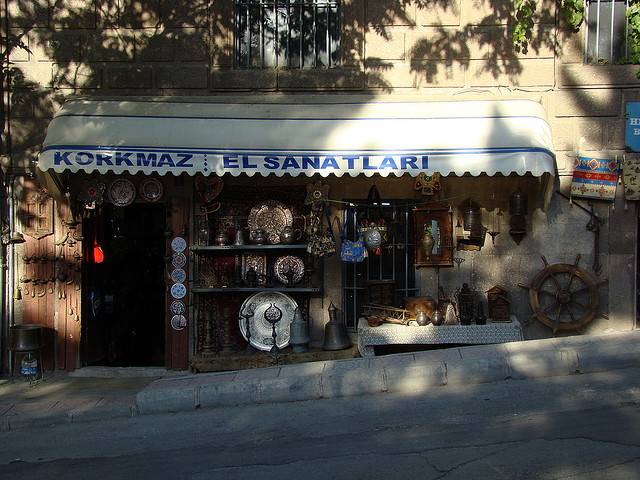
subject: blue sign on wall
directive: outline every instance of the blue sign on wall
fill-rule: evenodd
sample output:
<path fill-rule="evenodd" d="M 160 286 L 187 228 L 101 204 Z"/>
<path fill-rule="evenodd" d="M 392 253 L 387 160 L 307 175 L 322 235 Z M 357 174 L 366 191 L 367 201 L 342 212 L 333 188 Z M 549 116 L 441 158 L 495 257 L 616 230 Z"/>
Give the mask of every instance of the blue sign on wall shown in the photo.
<path fill-rule="evenodd" d="M 625 140 L 625 145 L 636 152 L 640 152 L 640 102 L 630 102 L 626 104 L 626 117 Z"/>

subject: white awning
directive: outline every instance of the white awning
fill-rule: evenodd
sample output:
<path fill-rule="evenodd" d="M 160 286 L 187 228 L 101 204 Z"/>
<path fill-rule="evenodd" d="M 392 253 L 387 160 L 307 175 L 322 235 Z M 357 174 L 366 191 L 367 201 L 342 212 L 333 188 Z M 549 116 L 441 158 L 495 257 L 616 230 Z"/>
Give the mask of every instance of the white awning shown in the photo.
<path fill-rule="evenodd" d="M 292 103 L 291 96 L 284 102 L 251 102 L 250 98 L 233 103 L 218 97 L 206 100 L 169 97 L 165 99 L 126 100 L 103 100 L 81 99 L 67 101 L 50 123 L 38 164 L 39 170 L 109 173 L 179 174 L 284 175 L 396 175 L 409 174 L 416 177 L 420 172 L 463 175 L 526 174 L 537 176 L 556 173 L 551 133 L 544 108 L 537 102 L 526 100 L 436 102 L 344 102 L 319 101 L 314 97 L 315 103 Z"/>

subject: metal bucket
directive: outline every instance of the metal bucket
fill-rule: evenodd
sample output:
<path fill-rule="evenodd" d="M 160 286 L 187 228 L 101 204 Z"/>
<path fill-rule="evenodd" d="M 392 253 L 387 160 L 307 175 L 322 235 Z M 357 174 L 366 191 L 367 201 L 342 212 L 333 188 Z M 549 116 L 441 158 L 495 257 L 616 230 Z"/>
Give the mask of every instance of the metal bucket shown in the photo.
<path fill-rule="evenodd" d="M 9 350 L 19 352 L 26 352 L 40 349 L 44 346 L 43 337 L 43 326 L 36 324 L 25 324 L 23 325 L 15 325 L 9 327 Z"/>

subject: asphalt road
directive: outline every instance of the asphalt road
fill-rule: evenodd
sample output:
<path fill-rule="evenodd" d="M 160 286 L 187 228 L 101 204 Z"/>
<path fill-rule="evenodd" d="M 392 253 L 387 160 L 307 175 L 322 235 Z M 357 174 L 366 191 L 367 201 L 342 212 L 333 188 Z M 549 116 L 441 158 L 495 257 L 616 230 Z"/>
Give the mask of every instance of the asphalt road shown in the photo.
<path fill-rule="evenodd" d="M 71 479 L 272 479 L 297 478 L 346 479 L 626 479 L 640 478 L 640 369 L 627 369 L 603 373 L 518 381 L 514 380 L 463 387 L 443 387 L 415 397 L 383 394 L 347 399 L 215 409 L 25 429 L 0 433 L 0 478 L 4 480 Z"/>

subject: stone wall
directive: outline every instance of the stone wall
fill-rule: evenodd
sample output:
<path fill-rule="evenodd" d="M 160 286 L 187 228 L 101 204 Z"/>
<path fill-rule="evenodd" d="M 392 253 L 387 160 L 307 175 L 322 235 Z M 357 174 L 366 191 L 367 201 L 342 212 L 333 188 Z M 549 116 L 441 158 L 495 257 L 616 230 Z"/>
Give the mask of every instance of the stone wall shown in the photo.
<path fill-rule="evenodd" d="M 553 188 L 568 192 L 575 154 L 612 157 L 624 155 L 625 102 L 640 101 L 636 65 L 584 66 L 584 32 L 572 35 L 556 23 L 555 1 L 540 1 L 534 37 L 526 52 L 517 52 L 509 38 L 510 2 L 482 0 L 403 1 L 397 0 L 344 0 L 343 7 L 342 66 L 330 70 L 234 70 L 233 65 L 233 0 L 107 0 L 85 1 L 9 0 L 11 33 L 20 36 L 30 50 L 12 50 L 11 129 L 13 152 L 37 150 L 54 111 L 70 95 L 221 95 L 241 93 L 303 94 L 314 93 L 364 94 L 372 98 L 406 95 L 424 100 L 448 100 L 526 98 L 539 101 L 547 108 L 557 155 L 558 175 Z M 466 261 L 454 269 L 420 269 L 425 291 L 432 292 L 433 284 L 452 288 L 465 279 L 480 293 L 496 283 L 527 281 L 543 266 L 540 255 L 545 254 L 550 263 L 573 262 L 579 252 L 582 256 L 581 266 L 588 269 L 593 259 L 593 234 L 585 229 L 588 216 L 555 194 L 548 209 L 532 208 L 529 234 L 518 247 L 509 241 L 505 224 L 495 243 L 478 252 L 461 252 Z M 600 288 L 609 319 L 599 318 L 591 328 L 599 331 L 632 328 L 635 323 L 636 204 L 626 204 L 620 188 L 615 204 L 596 202 L 595 210 L 606 220 L 599 240 L 604 266 L 602 277 L 610 280 Z M 482 178 L 473 188 L 484 189 L 481 197 L 486 201 L 492 188 L 505 198 L 514 186 Z M 526 292 L 512 288 L 519 318 L 528 317 Z M 464 189 L 466 179 L 450 179 L 454 190 Z M 532 325 L 530 337 L 548 334 Z M 361 186 L 364 196 L 369 184 Z"/>

